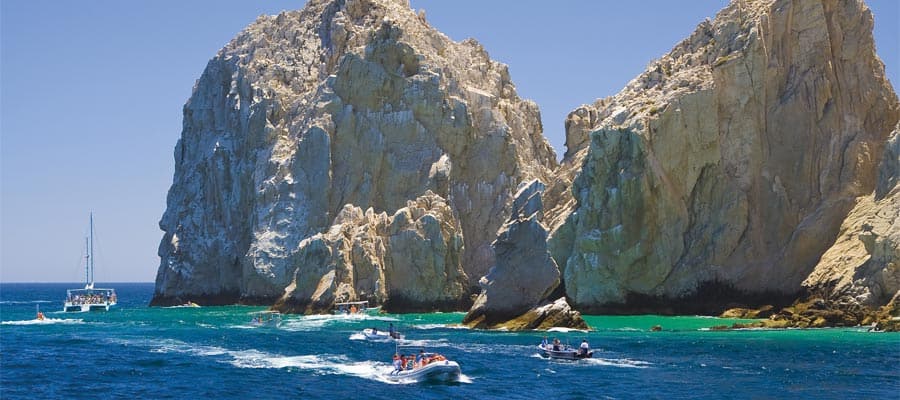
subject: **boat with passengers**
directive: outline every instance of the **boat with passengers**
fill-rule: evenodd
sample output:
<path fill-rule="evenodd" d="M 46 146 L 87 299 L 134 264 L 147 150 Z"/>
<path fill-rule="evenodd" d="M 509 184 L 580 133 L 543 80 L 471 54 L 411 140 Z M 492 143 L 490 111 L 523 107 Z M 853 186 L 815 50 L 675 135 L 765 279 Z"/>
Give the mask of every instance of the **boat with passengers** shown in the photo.
<path fill-rule="evenodd" d="M 85 287 L 82 289 L 68 289 L 64 304 L 64 312 L 107 311 L 117 304 L 117 297 L 115 289 L 107 288 L 94 288 L 94 259 L 93 250 L 94 238 L 93 217 L 91 212 L 90 219 L 89 236 L 85 238 Z"/>
<path fill-rule="evenodd" d="M 578 360 L 588 358 L 592 358 L 593 352 L 587 344 L 586 340 L 582 341 L 582 345 L 578 348 L 571 347 L 568 343 L 562 345 L 558 339 L 554 339 L 553 343 L 548 343 L 545 341 L 538 345 L 538 348 L 541 355 L 548 358 L 570 360 Z"/>
<path fill-rule="evenodd" d="M 393 360 L 393 369 L 389 372 L 384 374 L 384 378 L 391 382 L 404 383 L 435 382 L 454 382 L 459 381 L 461 374 L 461 369 L 459 364 L 455 361 L 450 360 L 441 354 L 425 352 L 421 349 L 418 356 L 411 354 L 408 356 L 403 356 L 399 352 L 395 353 Z"/>
<path fill-rule="evenodd" d="M 338 315 L 349 315 L 358 314 L 377 315 L 381 310 L 381 306 L 369 307 L 368 301 L 356 301 L 352 302 L 342 302 L 334 304 L 333 314 Z"/>

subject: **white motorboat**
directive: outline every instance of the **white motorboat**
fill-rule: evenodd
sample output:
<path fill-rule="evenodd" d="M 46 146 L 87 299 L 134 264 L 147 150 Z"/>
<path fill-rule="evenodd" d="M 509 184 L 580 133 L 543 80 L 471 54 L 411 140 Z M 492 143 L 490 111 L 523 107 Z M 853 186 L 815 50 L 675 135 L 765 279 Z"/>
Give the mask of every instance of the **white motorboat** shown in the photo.
<path fill-rule="evenodd" d="M 375 315 L 379 314 L 381 310 L 381 306 L 369 307 L 368 305 L 368 301 L 356 301 L 354 302 L 343 302 L 334 304 L 333 314 L 337 315 L 350 314 L 348 315 L 358 314 Z"/>
<path fill-rule="evenodd" d="M 398 372 L 394 371 L 384 375 L 387 380 L 394 382 L 414 383 L 431 381 L 446 382 L 454 382 L 459 380 L 461 373 L 460 365 L 454 361 L 444 359 L 439 361 L 434 361 L 425 365 L 416 368 L 403 370 Z"/>
<path fill-rule="evenodd" d="M 393 333 L 389 331 L 378 330 L 375 328 L 367 328 L 362 331 L 363 336 L 366 340 L 383 341 L 387 341 L 393 339 L 398 339 L 396 340 L 404 339 L 402 335 L 395 331 Z"/>
<path fill-rule="evenodd" d="M 550 344 L 541 344 L 537 346 L 541 355 L 545 357 L 555 359 L 576 360 L 588 358 L 592 358 L 593 350 L 581 351 L 580 349 L 571 347 L 568 345 L 558 345 L 556 349 Z"/>
<path fill-rule="evenodd" d="M 107 311 L 113 306 L 117 305 L 117 296 L 114 289 L 98 288 L 94 288 L 94 279 L 93 275 L 94 269 L 93 244 L 94 243 L 93 232 L 93 218 L 91 213 L 90 220 L 90 230 L 89 237 L 85 239 L 85 285 L 84 289 L 68 289 L 63 311 L 68 312 Z"/>

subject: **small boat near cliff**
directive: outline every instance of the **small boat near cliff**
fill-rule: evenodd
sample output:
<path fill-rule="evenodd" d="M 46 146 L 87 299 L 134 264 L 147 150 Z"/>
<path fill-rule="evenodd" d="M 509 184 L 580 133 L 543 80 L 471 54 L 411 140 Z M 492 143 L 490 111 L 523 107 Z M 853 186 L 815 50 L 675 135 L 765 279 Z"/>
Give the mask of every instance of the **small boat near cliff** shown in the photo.
<path fill-rule="evenodd" d="M 357 301 L 353 302 L 343 302 L 334 304 L 333 314 L 338 315 L 353 315 L 357 314 L 376 315 L 381 312 L 381 306 L 369 307 L 368 301 Z"/>

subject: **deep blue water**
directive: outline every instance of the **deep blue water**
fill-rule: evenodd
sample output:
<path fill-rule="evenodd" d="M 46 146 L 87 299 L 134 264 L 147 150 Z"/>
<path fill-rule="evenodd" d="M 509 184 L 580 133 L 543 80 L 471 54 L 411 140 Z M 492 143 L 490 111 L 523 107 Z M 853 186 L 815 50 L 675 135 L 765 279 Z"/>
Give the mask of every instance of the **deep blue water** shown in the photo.
<path fill-rule="evenodd" d="M 544 334 L 538 332 L 516 333 L 472 331 L 452 326 L 462 319 L 462 313 L 389 315 L 370 317 L 322 316 L 288 316 L 280 328 L 261 328 L 250 325 L 251 314 L 262 307 L 148 308 L 154 285 L 149 283 L 97 284 L 117 289 L 120 305 L 111 312 L 60 313 L 66 288 L 78 288 L 79 284 L 0 284 L 0 399 L 157 398 L 243 399 L 248 398 L 371 399 L 438 399 L 451 398 L 544 399 L 801 398 L 817 399 L 900 398 L 900 333 L 870 333 L 862 329 L 708 331 L 703 328 L 732 322 L 713 318 L 644 316 L 628 317 L 590 316 L 586 318 L 595 331 L 549 334 L 576 343 L 586 337 L 596 350 L 595 359 L 575 362 L 551 361 L 540 358 L 534 348 Z M 439 352 L 460 363 L 464 376 L 460 384 L 388 384 L 379 375 L 389 370 L 394 344 L 350 340 L 354 333 L 371 325 L 385 329 L 391 321 L 416 345 Z M 34 323 L 36 305 L 50 318 L 50 322 Z M 648 332 L 655 323 L 663 326 L 664 332 Z"/>

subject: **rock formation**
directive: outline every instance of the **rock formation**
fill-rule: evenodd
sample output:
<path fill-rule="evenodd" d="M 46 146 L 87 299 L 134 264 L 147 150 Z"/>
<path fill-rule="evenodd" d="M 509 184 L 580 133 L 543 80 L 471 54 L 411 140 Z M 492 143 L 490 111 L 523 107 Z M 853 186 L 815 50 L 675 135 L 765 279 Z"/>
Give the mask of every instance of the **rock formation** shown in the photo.
<path fill-rule="evenodd" d="M 161 258 L 153 304 L 174 304 L 190 299 L 202 304 L 243 302 L 269 304 L 281 298 L 285 307 L 301 309 L 326 307 L 331 298 L 374 298 L 396 306 L 451 305 L 458 310 L 495 260 L 489 243 L 508 216 L 510 199 L 521 180 L 547 179 L 556 164 L 554 152 L 542 136 L 538 106 L 517 96 L 506 66 L 492 60 L 474 39 L 456 43 L 432 28 L 402 0 L 312 0 L 303 10 L 259 18 L 222 49 L 208 64 L 184 109 L 183 132 L 175 150 L 175 175 L 160 226 L 165 233 L 158 252 Z M 408 205 L 409 201 L 446 204 L 438 209 Z"/>
<path fill-rule="evenodd" d="M 313 0 L 302 10 L 258 19 L 211 59 L 184 109 L 183 133 L 175 149 L 176 171 L 160 226 L 165 233 L 159 249 L 161 260 L 153 304 L 275 303 L 284 312 L 322 312 L 339 300 L 367 299 L 394 311 L 460 310 L 481 290 L 464 322 L 475 327 L 539 330 L 557 324 L 584 328 L 579 312 L 717 313 L 736 306 L 766 306 L 764 312 L 737 310 L 735 315 L 771 315 L 771 324 L 806 326 L 859 323 L 894 312 L 900 288 L 899 103 L 873 47 L 871 12 L 858 0 L 735 0 L 628 84 L 619 94 L 576 109 L 566 118 L 566 154 L 559 166 L 542 134 L 537 105 L 518 97 L 505 66 L 492 60 L 474 39 L 456 43 L 432 28 L 402 0 Z M 870 311 L 895 299 L 874 318 Z"/>
<path fill-rule="evenodd" d="M 842 224 L 837 240 L 822 256 L 813 272 L 803 283 L 809 292 L 843 303 L 864 305 L 874 308 L 887 304 L 900 290 L 900 125 L 897 126 L 885 148 L 879 173 L 878 185 L 873 193 L 858 198 L 856 204 Z"/>
<path fill-rule="evenodd" d="M 668 310 L 674 312 L 693 306 L 690 312 L 722 312 L 727 303 L 782 296 L 788 300 L 803 292 L 803 284 L 832 242 L 858 197 L 870 194 L 875 187 L 877 167 L 885 140 L 900 116 L 897 98 L 873 49 L 871 12 L 859 1 L 822 0 L 733 1 L 712 20 L 700 24 L 695 32 L 627 85 L 619 94 L 579 108 L 567 118 L 567 152 L 554 184 L 547 189 L 549 244 L 553 258 L 562 270 L 565 293 L 579 311 Z M 573 177 L 570 191 L 562 190 L 566 177 Z"/>
<path fill-rule="evenodd" d="M 544 329 L 555 326 L 586 328 L 587 326 L 577 312 L 572 311 L 564 298 L 560 298 L 551 305 L 548 300 L 560 284 L 560 271 L 547 250 L 547 231 L 540 221 L 543 216 L 542 194 L 545 186 L 536 180 L 526 184 L 517 192 L 509 219 L 500 230 L 492 246 L 496 255 L 496 265 L 479 281 L 482 290 L 471 309 L 463 320 L 464 324 L 479 328 Z"/>
<path fill-rule="evenodd" d="M 303 240 L 289 262 L 298 266 L 293 279 L 274 308 L 282 311 L 305 313 L 328 312 L 334 302 L 353 300 L 369 300 L 371 304 L 382 304 L 395 311 L 430 311 L 461 308 L 466 295 L 468 279 L 459 267 L 463 246 L 460 227 L 451 208 L 440 196 L 428 191 L 424 195 L 412 201 L 389 217 L 385 212 L 376 214 L 371 207 L 364 212 L 359 208 L 348 204 L 336 217 L 335 224 L 324 232 Z"/>

